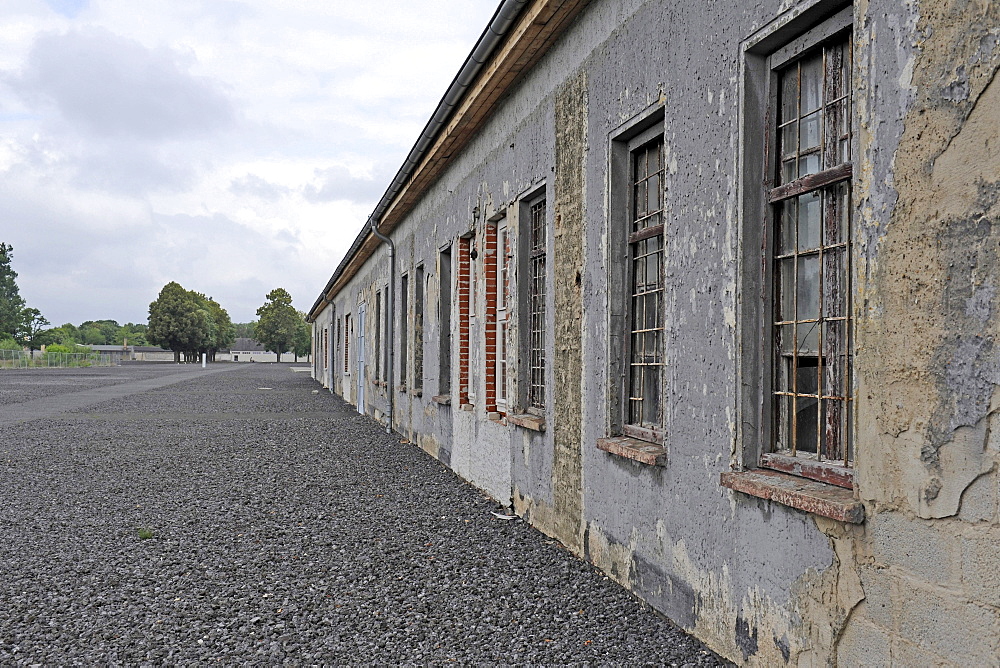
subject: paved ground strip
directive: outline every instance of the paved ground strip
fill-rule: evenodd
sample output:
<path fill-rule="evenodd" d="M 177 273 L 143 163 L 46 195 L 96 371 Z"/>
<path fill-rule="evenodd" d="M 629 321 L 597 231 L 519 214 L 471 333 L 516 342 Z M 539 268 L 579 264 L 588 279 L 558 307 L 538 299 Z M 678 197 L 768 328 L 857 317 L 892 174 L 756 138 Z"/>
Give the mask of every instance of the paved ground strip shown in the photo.
<path fill-rule="evenodd" d="M 425 453 L 385 433 L 383 427 L 323 390 L 306 375 L 279 364 L 218 364 L 206 369 L 181 365 L 135 365 L 110 369 L 0 371 L 0 665 L 142 664 L 285 665 L 373 664 L 575 664 L 726 665 L 716 656 L 585 563 L 519 520 L 496 518 L 496 504 Z"/>

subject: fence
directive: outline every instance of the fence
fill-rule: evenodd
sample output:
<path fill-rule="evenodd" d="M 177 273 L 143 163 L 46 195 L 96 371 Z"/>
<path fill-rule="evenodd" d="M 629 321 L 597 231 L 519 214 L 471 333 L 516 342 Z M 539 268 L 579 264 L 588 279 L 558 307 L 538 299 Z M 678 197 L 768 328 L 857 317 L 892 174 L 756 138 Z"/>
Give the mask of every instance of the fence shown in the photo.
<path fill-rule="evenodd" d="M 117 365 L 122 360 L 122 353 L 78 353 L 40 352 L 30 353 L 18 350 L 0 350 L 0 369 L 19 368 L 33 368 L 46 367 L 59 368 L 82 367 L 108 367 Z"/>

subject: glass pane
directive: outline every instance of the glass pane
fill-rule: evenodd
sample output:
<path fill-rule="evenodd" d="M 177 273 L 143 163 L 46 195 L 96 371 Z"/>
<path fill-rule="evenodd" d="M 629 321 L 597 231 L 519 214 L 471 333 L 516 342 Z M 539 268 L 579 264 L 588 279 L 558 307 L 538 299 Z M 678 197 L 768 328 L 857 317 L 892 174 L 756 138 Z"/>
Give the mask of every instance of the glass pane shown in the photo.
<path fill-rule="evenodd" d="M 645 328 L 650 329 L 660 328 L 660 293 L 656 292 L 646 296 L 647 303 L 646 307 Z"/>
<path fill-rule="evenodd" d="M 780 256 L 794 251 L 796 246 L 795 234 L 796 230 L 796 214 L 798 198 L 792 198 L 785 201 L 780 204 L 780 217 L 779 222 L 778 245 L 777 251 Z"/>
<path fill-rule="evenodd" d="M 798 123 L 794 121 L 781 129 L 781 140 L 780 155 L 784 158 L 796 155 L 798 148 Z"/>
<path fill-rule="evenodd" d="M 798 275 L 796 284 L 797 294 L 797 320 L 819 318 L 819 259 L 818 254 L 798 257 Z"/>
<path fill-rule="evenodd" d="M 818 355 L 820 323 L 816 322 L 798 323 L 797 334 L 799 343 L 799 347 L 798 351 L 800 355 Z"/>
<path fill-rule="evenodd" d="M 660 161 L 660 149 L 661 145 L 658 141 L 656 144 L 650 147 L 648 154 L 648 163 L 649 175 L 659 171 L 660 167 L 659 163 Z"/>
<path fill-rule="evenodd" d="M 795 325 L 780 325 L 775 328 L 777 331 L 777 343 L 779 354 L 783 355 L 790 355 L 794 349 L 794 345 Z M 782 383 L 775 389 L 780 390 L 791 390 L 790 384 Z"/>
<path fill-rule="evenodd" d="M 800 151 L 819 146 L 820 142 L 820 112 L 817 111 L 805 117 L 800 121 L 799 146 Z"/>
<path fill-rule="evenodd" d="M 783 123 L 798 117 L 797 109 L 798 105 L 797 97 L 798 77 L 798 70 L 797 66 L 792 66 L 781 76 L 781 116 L 778 123 Z"/>
<path fill-rule="evenodd" d="M 822 97 L 822 56 L 818 55 L 801 62 L 801 80 L 800 117 L 819 109 Z"/>
<path fill-rule="evenodd" d="M 644 276 L 645 278 L 646 257 L 640 255 L 633 260 L 633 290 L 635 294 L 640 294 L 645 291 Z M 636 244 L 636 255 L 640 253 L 643 246 L 643 242 Z"/>
<path fill-rule="evenodd" d="M 797 159 L 792 159 L 782 163 L 781 176 L 781 183 L 786 183 L 794 180 L 797 176 Z"/>
<path fill-rule="evenodd" d="M 634 190 L 635 204 L 635 217 L 638 219 L 646 215 L 647 211 L 646 205 L 647 201 L 646 188 L 646 184 L 645 180 L 640 182 L 636 183 Z M 645 224 L 637 220 L 635 228 L 636 230 L 641 229 L 645 226 Z"/>
<path fill-rule="evenodd" d="M 643 400 L 642 404 L 643 416 L 643 423 L 647 425 L 653 425 L 659 423 L 659 393 L 660 387 L 658 367 L 649 367 L 644 369 L 643 378 Z"/>
<path fill-rule="evenodd" d="M 653 174 L 649 179 L 647 183 L 647 211 L 657 211 L 661 209 L 660 200 L 659 174 Z"/>
<path fill-rule="evenodd" d="M 820 170 L 820 154 L 817 152 L 799 158 L 799 177 L 819 172 Z"/>
<path fill-rule="evenodd" d="M 816 452 L 817 448 L 818 428 L 818 400 L 813 397 L 804 397 L 803 394 L 815 394 L 816 390 L 817 366 L 808 366 L 808 362 L 815 362 L 815 360 L 801 359 L 797 371 L 797 396 L 795 402 L 795 447 L 798 452 Z"/>
<path fill-rule="evenodd" d="M 779 284 L 778 307 L 778 320 L 783 321 L 795 320 L 795 308 L 794 304 L 795 290 L 795 262 L 794 258 L 789 258 L 778 261 L 777 266 Z"/>
<path fill-rule="evenodd" d="M 819 248 L 820 243 L 822 200 L 819 190 L 798 197 L 798 250 L 801 251 Z"/>

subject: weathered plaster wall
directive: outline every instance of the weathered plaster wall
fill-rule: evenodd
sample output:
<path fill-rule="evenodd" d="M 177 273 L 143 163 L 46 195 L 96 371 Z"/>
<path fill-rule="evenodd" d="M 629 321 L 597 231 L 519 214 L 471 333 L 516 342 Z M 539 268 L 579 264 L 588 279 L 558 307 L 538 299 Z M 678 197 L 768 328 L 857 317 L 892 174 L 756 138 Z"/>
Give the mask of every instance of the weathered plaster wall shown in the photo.
<path fill-rule="evenodd" d="M 855 164 L 858 490 L 867 512 L 866 525 L 848 526 L 723 489 L 718 474 L 731 468 L 737 428 L 739 229 L 740 223 L 740 42 L 787 9 L 809 9 L 814 0 L 679 4 L 657 0 L 593 1 L 546 56 L 506 97 L 488 123 L 395 231 L 401 273 L 423 263 L 427 275 L 423 394 L 397 393 L 396 429 L 544 531 L 559 538 L 727 657 L 751 665 L 995 664 L 1000 656 L 1000 481 L 997 474 L 1000 446 L 992 424 L 999 406 L 996 303 L 999 201 L 1000 19 L 995 2 L 861 0 L 854 6 L 857 149 Z M 549 198 L 549 410 L 547 430 L 540 433 L 489 419 L 485 412 L 483 286 L 479 278 L 472 335 L 472 410 L 438 404 L 438 249 L 471 230 L 482 254 L 484 221 L 540 187 Z M 596 439 L 608 436 L 614 410 L 610 361 L 615 357 L 612 276 L 625 258 L 609 227 L 609 139 L 632 118 L 662 107 L 666 164 L 666 466 L 646 466 L 596 449 Z M 338 297 L 337 315 L 356 314 L 357 296 L 387 280 L 386 258 L 383 249 Z M 512 244 L 520 232 L 510 209 Z M 377 412 L 386 397 L 369 393 Z M 398 384 L 398 355 L 389 390 Z"/>
<path fill-rule="evenodd" d="M 996 314 L 997 252 L 1000 241 L 1000 82 L 1000 7 L 994 2 L 920 2 L 906 4 L 902 11 L 875 3 L 859 5 L 864 51 L 860 96 L 869 104 L 860 114 L 864 171 L 856 189 L 864 232 L 859 270 L 858 379 L 859 489 L 869 511 L 865 535 L 853 545 L 866 597 L 850 619 L 837 655 L 846 662 L 865 657 L 871 665 L 995 665 L 1000 659 L 1000 520 L 997 513 L 999 447 L 993 435 L 1000 365 L 994 345 L 1000 324 Z"/>

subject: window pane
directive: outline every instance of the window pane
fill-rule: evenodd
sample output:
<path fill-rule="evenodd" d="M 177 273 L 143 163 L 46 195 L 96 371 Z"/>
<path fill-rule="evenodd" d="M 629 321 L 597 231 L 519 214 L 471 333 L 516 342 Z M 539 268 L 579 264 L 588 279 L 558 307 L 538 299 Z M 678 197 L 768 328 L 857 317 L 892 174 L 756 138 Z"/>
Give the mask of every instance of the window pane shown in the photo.
<path fill-rule="evenodd" d="M 819 247 L 820 243 L 821 215 L 821 200 L 820 191 L 814 191 L 797 198 L 798 202 L 798 247 L 799 251 L 815 249 Z"/>
<path fill-rule="evenodd" d="M 801 119 L 799 126 L 800 127 L 799 138 L 799 150 L 804 151 L 809 148 L 818 147 L 820 143 L 820 112 L 816 111 Z"/>
<path fill-rule="evenodd" d="M 792 198 L 784 201 L 780 205 L 780 213 L 778 237 L 778 247 L 777 251 L 780 256 L 794 251 L 796 247 L 796 218 L 798 198 Z"/>
<path fill-rule="evenodd" d="M 798 257 L 798 275 L 796 284 L 797 300 L 797 320 L 819 318 L 819 255 L 808 255 Z"/>
<path fill-rule="evenodd" d="M 779 287 L 780 293 L 778 297 L 778 306 L 779 304 L 778 317 L 778 321 L 790 321 L 795 319 L 795 307 L 794 303 L 795 293 L 795 258 L 787 258 L 777 262 Z"/>
<path fill-rule="evenodd" d="M 796 332 L 799 344 L 798 353 L 801 355 L 818 355 L 820 324 L 817 322 L 798 323 Z"/>
<path fill-rule="evenodd" d="M 777 331 L 777 341 L 779 353 L 784 356 L 789 355 L 795 350 L 795 325 L 783 325 L 776 327 Z M 792 390 L 790 384 L 782 384 L 775 389 L 788 391 Z"/>
<path fill-rule="evenodd" d="M 819 152 L 815 152 L 808 155 L 800 157 L 798 175 L 800 177 L 819 172 L 820 170 L 820 156 Z"/>
<path fill-rule="evenodd" d="M 784 158 L 794 157 L 798 151 L 798 124 L 795 120 L 786 125 L 781 130 L 781 144 L 780 155 Z"/>
<path fill-rule="evenodd" d="M 655 425 L 659 423 L 659 404 L 660 380 L 659 367 L 648 367 L 644 369 L 643 378 L 642 406 L 643 416 L 643 424 L 651 426 Z"/>
<path fill-rule="evenodd" d="M 781 98 L 780 115 L 779 122 L 784 123 L 789 121 L 798 117 L 797 88 L 798 90 L 798 66 L 792 66 L 785 71 L 781 78 Z"/>
<path fill-rule="evenodd" d="M 822 85 L 823 81 L 822 72 L 822 55 L 819 54 L 811 58 L 802 60 L 801 67 L 800 115 L 804 116 L 820 108 L 822 96 Z"/>

